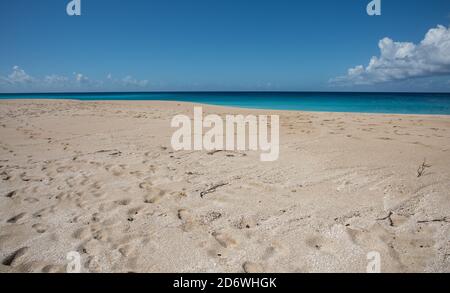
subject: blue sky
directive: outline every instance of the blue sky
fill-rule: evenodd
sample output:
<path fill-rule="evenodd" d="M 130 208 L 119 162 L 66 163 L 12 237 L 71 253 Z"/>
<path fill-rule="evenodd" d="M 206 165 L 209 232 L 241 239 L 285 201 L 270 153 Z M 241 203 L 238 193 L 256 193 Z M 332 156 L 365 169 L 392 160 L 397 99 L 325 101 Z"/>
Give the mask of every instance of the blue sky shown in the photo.
<path fill-rule="evenodd" d="M 0 92 L 63 91 L 257 90 L 321 91 L 326 90 L 379 91 L 450 91 L 450 0 L 382 0 L 382 16 L 367 16 L 366 7 L 370 0 L 318 0 L 314 1 L 280 0 L 82 0 L 82 15 L 70 17 L 66 13 L 67 0 L 0 0 Z M 378 58 L 369 66 L 372 55 Z M 419 45 L 425 38 L 428 45 Z"/>

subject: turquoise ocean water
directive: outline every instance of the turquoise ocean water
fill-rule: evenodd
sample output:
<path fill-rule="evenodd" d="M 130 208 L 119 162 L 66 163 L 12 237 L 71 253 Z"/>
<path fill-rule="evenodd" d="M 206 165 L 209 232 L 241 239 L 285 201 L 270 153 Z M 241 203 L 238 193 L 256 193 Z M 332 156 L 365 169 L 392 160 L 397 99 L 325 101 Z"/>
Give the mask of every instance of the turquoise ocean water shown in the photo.
<path fill-rule="evenodd" d="M 217 105 L 248 108 L 282 110 L 300 110 L 307 111 L 340 112 L 383 113 L 410 114 L 441 114 L 450 115 L 450 93 L 345 93 L 315 92 L 171 92 L 155 93 L 89 93 L 13 94 L 0 94 L 0 99 L 65 99 L 88 100 L 158 100 L 192 102 Z"/>

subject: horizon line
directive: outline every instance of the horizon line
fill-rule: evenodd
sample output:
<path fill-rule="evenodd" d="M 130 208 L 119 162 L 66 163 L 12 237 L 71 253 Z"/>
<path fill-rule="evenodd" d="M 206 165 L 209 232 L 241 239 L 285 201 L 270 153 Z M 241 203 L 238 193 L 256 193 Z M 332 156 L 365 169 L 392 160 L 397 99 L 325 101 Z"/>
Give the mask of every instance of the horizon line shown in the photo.
<path fill-rule="evenodd" d="M 178 90 L 174 91 L 101 91 L 71 92 L 73 91 L 65 92 L 0 92 L 0 95 L 67 95 L 102 94 L 118 94 L 116 95 L 125 94 L 155 94 L 164 93 L 168 94 L 173 93 L 222 93 L 256 93 L 260 94 L 269 93 L 309 93 L 313 94 L 316 93 L 345 94 L 450 94 L 450 92 L 433 92 L 417 91 L 413 92 L 405 91 L 313 91 L 315 90 L 307 91 L 298 91 L 294 90 L 278 91 L 269 91 L 247 90 L 239 90 L 235 91 L 229 90 L 207 90 L 201 91 Z"/>

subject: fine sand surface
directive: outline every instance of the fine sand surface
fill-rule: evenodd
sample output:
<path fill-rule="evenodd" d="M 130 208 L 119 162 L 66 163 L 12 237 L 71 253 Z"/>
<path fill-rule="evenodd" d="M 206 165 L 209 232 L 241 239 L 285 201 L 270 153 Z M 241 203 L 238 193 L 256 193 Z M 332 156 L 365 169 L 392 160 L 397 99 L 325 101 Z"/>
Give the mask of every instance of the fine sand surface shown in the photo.
<path fill-rule="evenodd" d="M 368 252 L 379 251 L 382 272 L 450 272 L 450 116 L 387 115 L 266 111 L 204 106 L 205 114 L 267 113 L 280 115 L 280 159 L 274 162 L 259 162 L 259 152 L 239 152 L 173 151 L 169 142 L 174 130 L 170 128 L 170 120 L 177 114 L 193 115 L 193 104 L 172 102 L 97 102 L 29 100 L 2 100 L 0 106 L 0 272 L 65 272 L 67 252 L 74 251 L 81 253 L 82 272 L 366 272 Z M 422 177 L 417 177 L 417 169 L 425 159 L 428 167 Z"/>

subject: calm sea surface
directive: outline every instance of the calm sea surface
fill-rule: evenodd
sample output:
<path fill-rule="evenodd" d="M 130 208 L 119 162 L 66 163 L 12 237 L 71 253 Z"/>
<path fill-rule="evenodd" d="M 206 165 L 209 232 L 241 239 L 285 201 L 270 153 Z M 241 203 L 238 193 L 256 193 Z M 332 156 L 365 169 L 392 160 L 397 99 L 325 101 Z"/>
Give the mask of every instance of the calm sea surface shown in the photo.
<path fill-rule="evenodd" d="M 450 93 L 356 93 L 300 92 L 172 92 L 170 93 L 94 93 L 34 94 L 0 94 L 0 99 L 65 99 L 88 100 L 159 100 L 192 102 L 228 106 L 249 108 L 283 110 L 293 110 L 339 112 L 386 113 L 409 114 L 445 114 L 450 115 Z"/>

